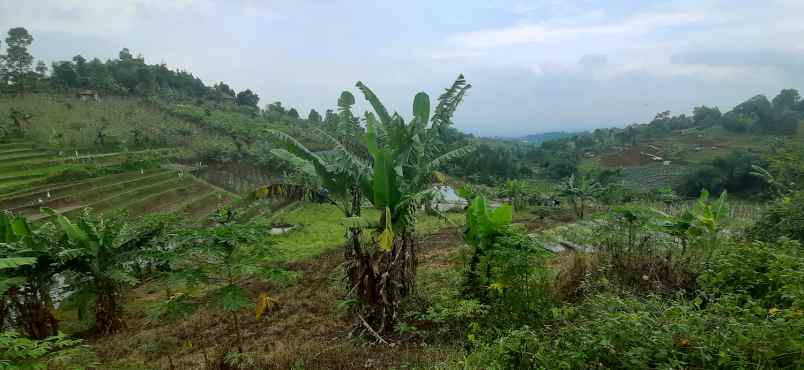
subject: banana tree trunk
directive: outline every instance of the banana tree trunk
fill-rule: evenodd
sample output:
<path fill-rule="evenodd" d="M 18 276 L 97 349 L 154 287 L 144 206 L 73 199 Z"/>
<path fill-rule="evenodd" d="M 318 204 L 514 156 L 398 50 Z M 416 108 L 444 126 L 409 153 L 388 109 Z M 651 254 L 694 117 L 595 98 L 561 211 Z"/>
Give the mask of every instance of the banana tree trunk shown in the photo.
<path fill-rule="evenodd" d="M 16 313 L 18 317 L 22 333 L 26 336 L 36 339 L 42 339 L 58 334 L 58 321 L 53 314 L 53 308 L 50 302 L 49 296 L 45 296 L 40 290 L 34 287 L 27 287 L 23 290 L 17 290 L 11 293 L 11 301 L 14 302 Z"/>
<path fill-rule="evenodd" d="M 112 334 L 123 328 L 122 308 L 119 302 L 119 289 L 116 283 L 108 281 L 102 281 L 97 283 L 97 293 L 95 305 L 95 332 L 102 334 Z"/>
<path fill-rule="evenodd" d="M 360 233 L 353 233 L 350 237 L 347 256 L 347 277 L 351 288 L 350 292 L 357 298 L 360 304 L 359 313 L 364 314 L 367 321 L 377 333 L 387 333 L 392 331 L 400 313 L 399 306 L 403 299 L 413 293 L 416 268 L 416 252 L 417 242 L 412 233 L 407 231 L 396 235 L 391 251 L 385 251 L 375 245 L 365 247 L 361 246 Z"/>

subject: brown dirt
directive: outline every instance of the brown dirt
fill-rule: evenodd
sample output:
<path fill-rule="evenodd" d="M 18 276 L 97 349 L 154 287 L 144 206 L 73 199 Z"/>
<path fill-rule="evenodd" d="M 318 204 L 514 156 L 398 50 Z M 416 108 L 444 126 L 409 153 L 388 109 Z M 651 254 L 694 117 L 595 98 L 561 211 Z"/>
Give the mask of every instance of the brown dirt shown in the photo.
<path fill-rule="evenodd" d="M 340 283 L 340 265 L 344 262 L 341 249 L 337 249 L 313 259 L 289 264 L 287 268 L 302 275 L 294 285 L 284 287 L 253 283 L 247 286 L 254 296 L 262 292 L 279 301 L 279 305 L 271 309 L 260 319 L 255 318 L 254 312 L 242 312 L 239 317 L 245 330 L 245 352 L 255 353 L 260 369 L 288 369 L 301 365 L 305 369 L 351 369 L 362 368 L 381 369 L 406 365 L 419 368 L 443 361 L 455 354 L 454 350 L 434 348 L 416 340 L 387 338 L 397 343 L 393 347 L 377 344 L 372 339 L 351 337 L 353 322 L 336 304 L 343 299 L 344 289 Z M 164 298 L 164 291 L 146 286 L 129 293 L 129 307 L 141 307 L 126 313 L 127 330 L 94 342 L 93 346 L 102 362 L 113 368 L 119 368 L 128 363 L 142 363 L 150 368 L 175 369 L 204 369 L 205 357 L 212 361 L 235 341 L 229 318 L 216 311 L 200 310 L 190 318 L 175 324 L 164 323 L 148 324 L 144 307 Z M 422 238 L 418 254 L 420 265 L 447 266 L 459 243 L 459 235 L 453 227 Z"/>
<path fill-rule="evenodd" d="M 607 155 L 601 158 L 601 165 L 609 167 L 631 167 L 649 164 L 655 162 L 650 157 L 641 153 L 648 153 L 661 156 L 655 149 L 645 146 L 640 145 L 640 146 L 629 147 L 617 153 Z"/>

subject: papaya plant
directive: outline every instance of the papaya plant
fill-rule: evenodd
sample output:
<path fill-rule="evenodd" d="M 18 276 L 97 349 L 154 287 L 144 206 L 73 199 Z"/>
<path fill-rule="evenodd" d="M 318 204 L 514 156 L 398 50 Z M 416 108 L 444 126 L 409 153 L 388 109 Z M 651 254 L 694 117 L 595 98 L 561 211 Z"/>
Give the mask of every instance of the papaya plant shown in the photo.
<path fill-rule="evenodd" d="M 197 307 L 210 306 L 222 309 L 228 315 L 235 332 L 237 352 L 243 353 L 244 329 L 241 323 L 240 314 L 247 308 L 253 308 L 258 319 L 268 308 L 278 302 L 262 291 L 255 299 L 243 286 L 247 281 L 257 280 L 286 283 L 292 280 L 295 275 L 271 263 L 280 253 L 265 236 L 264 228 L 256 224 L 238 224 L 235 212 L 228 209 L 219 209 L 213 217 L 214 227 L 194 229 L 183 238 L 176 249 L 167 260 L 170 264 L 172 272 L 168 278 L 176 293 L 167 301 L 156 308 L 155 314 L 160 317 L 180 317 L 192 312 Z M 199 290 L 203 286 L 211 286 L 211 290 Z"/>

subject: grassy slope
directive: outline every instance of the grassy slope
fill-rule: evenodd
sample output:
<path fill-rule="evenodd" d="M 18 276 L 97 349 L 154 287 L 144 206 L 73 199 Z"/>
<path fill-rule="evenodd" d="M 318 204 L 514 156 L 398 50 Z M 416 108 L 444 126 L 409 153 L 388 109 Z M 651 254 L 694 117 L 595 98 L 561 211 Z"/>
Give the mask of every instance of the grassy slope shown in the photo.
<path fill-rule="evenodd" d="M 107 97 L 100 103 L 83 102 L 70 95 L 35 94 L 22 96 L 0 96 L 0 125 L 10 126 L 12 123 L 8 115 L 10 108 L 19 109 L 32 116 L 26 128 L 26 135 L 41 145 L 71 153 L 75 150 L 84 151 L 102 151 L 107 148 L 99 149 L 96 144 L 97 133 L 100 128 L 107 135 L 106 142 L 107 146 L 125 146 L 129 148 L 140 147 L 144 148 L 167 147 L 197 148 L 204 145 L 213 145 L 232 146 L 229 140 L 201 129 L 194 124 L 178 119 L 155 108 L 137 98 L 125 98 Z M 139 143 L 135 143 L 135 132 L 139 132 Z M 63 139 L 59 139 L 56 135 L 63 135 Z"/>

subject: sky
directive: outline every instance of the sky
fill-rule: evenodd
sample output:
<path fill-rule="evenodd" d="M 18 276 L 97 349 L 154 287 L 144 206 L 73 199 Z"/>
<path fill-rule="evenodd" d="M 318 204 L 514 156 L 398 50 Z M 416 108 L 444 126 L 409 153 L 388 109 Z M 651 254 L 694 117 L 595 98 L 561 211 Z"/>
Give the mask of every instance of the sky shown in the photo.
<path fill-rule="evenodd" d="M 210 85 L 222 80 L 238 91 L 249 88 L 259 94 L 261 106 L 278 100 L 304 114 L 313 108 L 321 112 L 334 107 L 341 90 L 357 91 L 354 86 L 359 79 L 372 88 L 389 107 L 409 117 L 414 93 L 425 90 L 433 100 L 462 72 L 473 87 L 455 117 L 456 128 L 483 136 L 514 136 L 552 131 L 577 131 L 650 121 L 657 112 L 689 113 L 697 105 L 715 105 L 725 111 L 756 94 L 776 95 L 783 88 L 804 88 L 804 0 L 552 0 L 530 1 L 429 0 L 391 1 L 363 0 L 225 0 L 0 0 L 0 30 L 23 25 L 36 38 L 31 50 L 35 57 L 49 62 L 77 55 L 113 59 L 124 46 L 145 57 L 147 63 L 165 63 L 172 68 L 190 71 Z"/>

